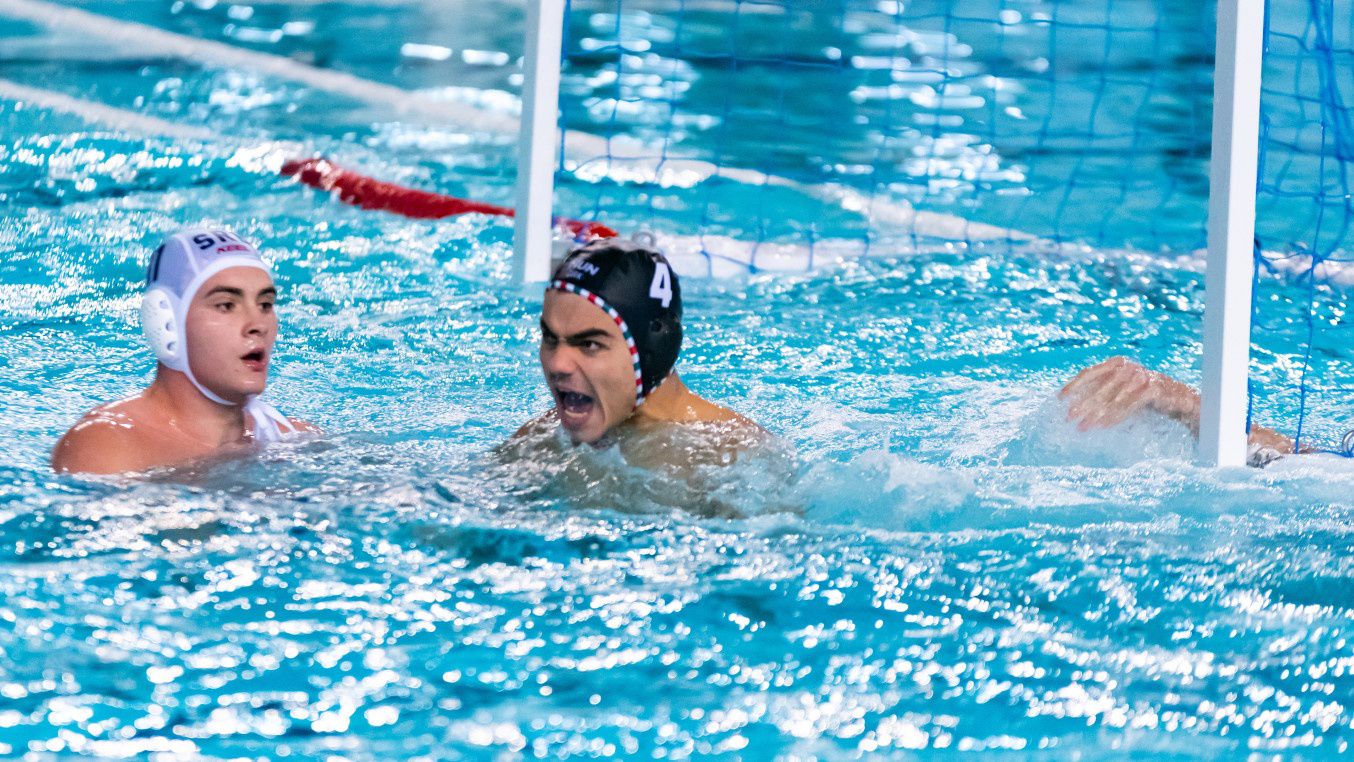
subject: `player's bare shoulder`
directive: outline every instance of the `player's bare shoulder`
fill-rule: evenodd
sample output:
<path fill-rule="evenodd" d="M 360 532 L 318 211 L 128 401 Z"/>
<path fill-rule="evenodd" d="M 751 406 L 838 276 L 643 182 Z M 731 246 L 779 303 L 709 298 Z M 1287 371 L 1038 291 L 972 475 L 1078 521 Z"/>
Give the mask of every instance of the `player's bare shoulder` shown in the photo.
<path fill-rule="evenodd" d="M 288 417 L 287 421 L 297 434 L 323 435 L 324 431 L 318 426 L 308 421 L 297 418 Z"/>
<path fill-rule="evenodd" d="M 755 433 L 769 435 L 767 430 L 749 418 L 731 409 L 697 396 L 696 409 L 698 421 L 709 423 L 720 424 L 732 431 L 738 431 L 750 434 Z"/>
<path fill-rule="evenodd" d="M 86 413 L 55 445 L 51 461 L 53 469 L 59 472 L 80 472 L 106 475 L 145 470 L 146 440 L 144 428 L 136 423 L 144 405 L 139 396 L 105 404 Z"/>
<path fill-rule="evenodd" d="M 559 423 L 555 410 L 551 409 L 533 418 L 525 423 L 515 432 L 510 441 L 516 441 L 541 437 L 554 431 Z"/>

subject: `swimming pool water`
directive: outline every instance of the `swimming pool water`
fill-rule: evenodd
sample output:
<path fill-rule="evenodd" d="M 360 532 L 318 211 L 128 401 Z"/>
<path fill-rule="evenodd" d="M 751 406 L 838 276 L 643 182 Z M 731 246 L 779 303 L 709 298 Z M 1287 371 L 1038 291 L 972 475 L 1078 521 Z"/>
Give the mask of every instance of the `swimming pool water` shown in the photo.
<path fill-rule="evenodd" d="M 385 114 L 246 71 L 220 71 L 9 24 L 0 27 L 0 75 L 178 122 L 214 125 L 220 138 L 196 141 L 117 134 L 75 119 L 0 100 L 0 408 L 9 438 L 0 468 L 0 756 L 195 759 L 279 758 L 376 760 L 540 756 L 827 758 L 1003 750 L 1013 757 L 1341 757 L 1354 737 L 1353 465 L 1327 456 L 1288 459 L 1261 471 L 1197 469 L 1185 430 L 1149 419 L 1112 432 L 1077 434 L 1051 395 L 1079 367 L 1122 352 L 1196 382 L 1202 279 L 1187 243 L 1172 252 L 896 249 L 802 273 L 684 280 L 688 341 L 679 367 L 691 387 L 760 421 L 795 448 L 793 463 L 755 459 L 715 481 L 709 498 L 602 452 L 577 451 L 559 463 L 502 466 L 490 451 L 548 403 L 534 359 L 539 290 L 509 281 L 510 226 L 479 217 L 429 222 L 353 210 L 273 176 L 259 160 L 294 140 L 390 179 L 507 203 L 516 148 L 504 138 L 392 121 Z M 45 464 L 54 439 L 89 406 L 139 389 L 151 367 L 136 326 L 141 271 L 148 250 L 169 229 L 218 222 L 261 242 L 277 268 L 283 328 L 269 398 L 329 433 L 245 459 L 127 485 L 53 476 Z M 413 3 L 253 5 L 255 28 L 307 21 L 277 42 L 242 41 L 405 87 L 512 90 L 510 66 L 413 64 L 398 55 L 404 41 L 514 52 L 520 6 Z M 240 41 L 222 6 L 127 2 L 102 10 L 178 31 Z M 1294 323 L 1259 336 L 1262 380 L 1292 373 Z M 1331 386 L 1346 384 L 1348 350 L 1334 346 L 1316 360 Z M 639 224 L 643 189 L 624 189 L 612 225 Z M 1318 410 L 1318 429 L 1338 437 L 1347 405 Z M 1272 281 L 1266 299 L 1299 303 L 1301 286 Z M 576 181 L 563 188 L 562 205 L 587 203 L 591 189 Z M 1257 415 L 1282 413 L 1282 397 Z"/>

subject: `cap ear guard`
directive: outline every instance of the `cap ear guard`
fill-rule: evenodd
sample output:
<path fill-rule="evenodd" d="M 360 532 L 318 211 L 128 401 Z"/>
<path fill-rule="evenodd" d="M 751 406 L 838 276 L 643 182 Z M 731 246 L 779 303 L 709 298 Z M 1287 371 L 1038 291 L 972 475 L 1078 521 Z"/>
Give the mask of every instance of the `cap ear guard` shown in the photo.
<path fill-rule="evenodd" d="M 182 370 L 186 365 L 185 343 L 178 324 L 173 296 L 165 289 L 156 287 L 150 289 L 144 294 L 141 309 L 141 324 L 148 343 L 159 361 L 171 369 Z"/>

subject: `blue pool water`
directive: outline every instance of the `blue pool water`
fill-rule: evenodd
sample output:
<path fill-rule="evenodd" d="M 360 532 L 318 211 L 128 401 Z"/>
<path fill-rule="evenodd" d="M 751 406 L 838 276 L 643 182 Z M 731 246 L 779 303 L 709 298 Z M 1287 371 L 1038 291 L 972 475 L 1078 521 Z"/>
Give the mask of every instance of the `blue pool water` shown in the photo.
<path fill-rule="evenodd" d="M 1128 253 L 1138 221 L 1114 221 L 1112 246 L 1074 250 L 887 247 L 805 273 L 685 279 L 688 342 L 679 367 L 691 387 L 758 420 L 794 447 L 793 461 L 754 460 L 714 478 L 699 495 L 670 477 L 630 468 L 611 453 L 575 452 L 559 463 L 501 465 L 491 450 L 548 403 L 534 359 L 539 292 L 508 279 L 509 225 L 480 217 L 428 222 L 353 210 L 269 174 L 250 145 L 294 140 L 383 177 L 502 203 L 511 200 L 515 146 L 506 138 L 396 121 L 378 110 L 244 70 L 218 70 L 5 21 L 0 27 L 0 76 L 183 124 L 211 124 L 220 137 L 195 141 L 118 133 L 48 110 L 0 100 L 0 409 L 7 433 L 0 474 L 0 757 L 391 759 L 635 756 L 805 759 L 1004 750 L 1010 757 L 1338 758 L 1354 739 L 1354 464 L 1325 455 L 1290 459 L 1263 470 L 1205 470 L 1191 465 L 1189 434 L 1164 420 L 1142 420 L 1116 431 L 1081 435 L 1067 427 L 1052 393 L 1080 367 L 1121 352 L 1196 382 L 1202 287 L 1189 224 L 1166 252 Z M 329 433 L 247 459 L 129 484 L 53 476 L 46 467 L 50 445 L 85 409 L 143 385 L 151 365 L 136 328 L 139 278 L 148 249 L 166 231 L 195 222 L 223 223 L 264 244 L 280 282 L 282 330 L 270 398 Z M 119 17 L 298 57 L 375 80 L 511 108 L 512 70 L 491 53 L 517 50 L 521 6 L 482 3 L 258 4 L 243 25 L 244 4 L 87 3 Z M 1258 339 L 1259 380 L 1288 380 L 1301 324 L 1279 320 Z M 648 224 L 654 205 L 643 189 L 612 186 L 612 225 Z M 776 171 L 795 176 L 797 157 L 864 138 L 790 133 Z M 1138 141 L 1147 165 L 1181 161 L 1179 123 Z M 399 53 L 407 41 L 487 54 L 422 64 Z M 1330 386 L 1347 385 L 1348 349 L 1332 345 L 1314 360 Z M 1350 408 L 1336 399 L 1314 413 L 1316 430 L 1335 439 Z M 560 205 L 581 210 L 597 195 L 584 180 L 566 179 Z M 1300 284 L 1265 282 L 1268 304 L 1301 304 Z M 1202 58 L 1181 54 L 1175 80 L 1205 77 Z M 1182 209 L 1202 208 L 1192 180 L 1171 191 Z M 836 219 L 821 201 L 797 197 L 793 211 Z M 1256 414 L 1281 418 L 1287 399 L 1276 394 Z M 855 234 L 857 222 L 841 219 L 824 233 Z"/>

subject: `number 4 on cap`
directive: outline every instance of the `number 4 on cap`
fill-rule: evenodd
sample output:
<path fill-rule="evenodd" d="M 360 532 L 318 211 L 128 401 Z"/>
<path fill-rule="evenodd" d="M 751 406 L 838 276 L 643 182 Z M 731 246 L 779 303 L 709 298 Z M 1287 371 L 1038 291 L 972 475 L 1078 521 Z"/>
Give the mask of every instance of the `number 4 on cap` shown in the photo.
<path fill-rule="evenodd" d="M 671 278 L 667 263 L 655 263 L 656 268 L 650 289 L 649 296 L 659 301 L 664 309 L 668 308 L 672 299 Z"/>

